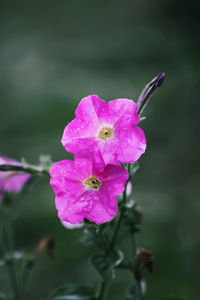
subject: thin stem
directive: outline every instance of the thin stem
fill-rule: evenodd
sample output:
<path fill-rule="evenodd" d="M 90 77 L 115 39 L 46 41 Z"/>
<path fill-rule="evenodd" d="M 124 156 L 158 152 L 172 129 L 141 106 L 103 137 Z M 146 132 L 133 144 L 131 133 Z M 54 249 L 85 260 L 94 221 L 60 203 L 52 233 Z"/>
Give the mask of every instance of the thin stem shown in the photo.
<path fill-rule="evenodd" d="M 124 215 L 126 209 L 125 205 L 127 197 L 126 193 L 127 183 L 129 182 L 129 178 L 126 183 L 124 192 L 123 193 L 123 206 L 120 212 L 119 217 L 117 221 L 117 223 L 112 237 L 109 250 L 109 254 L 112 251 L 115 244 L 116 239 L 120 229 L 121 225 Z M 128 167 L 129 175 L 130 173 L 130 165 L 129 163 Z"/>
<path fill-rule="evenodd" d="M 21 296 L 22 300 L 26 299 L 27 292 L 28 288 L 30 273 L 31 268 L 29 266 L 27 262 L 24 267 L 24 271 L 23 275 L 22 286 Z"/>
<path fill-rule="evenodd" d="M 49 170 L 47 169 L 41 169 L 41 167 L 34 166 L 30 166 L 28 165 L 27 167 L 23 166 L 12 165 L 2 164 L 4 165 L 0 165 L 0 171 L 4 171 L 5 172 L 10 171 L 19 172 L 28 173 L 33 175 L 37 175 L 41 174 L 49 176 Z"/>
<path fill-rule="evenodd" d="M 117 221 L 113 235 L 111 239 L 110 245 L 107 252 L 106 251 L 105 255 L 109 255 L 112 251 L 115 245 L 115 244 L 118 234 L 119 233 L 122 222 L 126 208 L 125 204 L 126 202 L 126 197 L 127 199 L 126 192 L 127 184 L 129 180 L 127 180 L 125 187 L 125 189 L 123 193 L 123 204 L 124 204 L 120 212 L 119 217 Z M 104 281 L 102 281 L 100 287 L 99 291 L 99 295 L 97 298 L 98 300 L 102 300 L 105 294 L 106 286 L 107 288 L 107 283 Z M 130 163 L 128 166 L 128 171 L 130 175 Z"/>
<path fill-rule="evenodd" d="M 6 230 L 7 234 L 7 238 L 8 248 L 10 251 L 13 251 L 13 243 L 12 228 L 11 220 L 10 222 L 8 221 L 6 222 L 7 232 Z"/>
<path fill-rule="evenodd" d="M 141 286 L 141 282 L 142 281 L 136 280 L 136 286 L 137 296 L 137 300 L 143 300 L 142 291 Z"/>
<path fill-rule="evenodd" d="M 8 273 L 11 286 L 13 292 L 13 296 L 14 296 L 16 300 L 20 300 L 18 287 L 17 280 L 13 264 L 13 262 L 8 262 L 10 263 L 6 263 Z"/>
<path fill-rule="evenodd" d="M 106 289 L 107 285 L 105 281 L 103 280 L 102 280 L 99 291 L 99 294 L 97 299 L 100 300 L 102 300 L 104 296 Z"/>
<path fill-rule="evenodd" d="M 6 261 L 6 266 L 9 278 L 12 291 L 14 296 L 16 300 L 20 300 L 20 299 L 17 280 L 14 267 L 14 263 L 12 259 L 12 257 L 8 257 L 8 261 Z M 7 221 L 4 220 L 4 232 L 6 249 L 5 254 L 13 251 L 13 243 L 12 230 L 11 223 Z"/>
<path fill-rule="evenodd" d="M 120 214 L 116 225 L 115 230 L 112 237 L 109 250 L 109 253 L 113 250 L 117 236 L 119 232 L 123 218 L 125 212 L 125 208 L 123 207 Z"/>
<path fill-rule="evenodd" d="M 135 232 L 131 232 L 130 235 L 131 249 L 132 255 L 136 255 L 137 248 L 137 244 L 136 233 Z"/>

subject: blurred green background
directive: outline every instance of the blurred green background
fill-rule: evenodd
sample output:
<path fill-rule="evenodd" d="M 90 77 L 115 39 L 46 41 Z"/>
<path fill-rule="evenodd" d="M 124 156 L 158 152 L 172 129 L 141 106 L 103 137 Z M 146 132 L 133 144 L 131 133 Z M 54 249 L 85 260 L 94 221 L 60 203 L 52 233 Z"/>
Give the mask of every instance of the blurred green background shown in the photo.
<path fill-rule="evenodd" d="M 124 97 L 131 98 L 136 100 L 145 84 L 160 72 L 166 72 L 167 76 L 163 86 L 154 95 L 144 114 L 148 118 L 140 124 L 145 131 L 148 143 L 147 153 L 140 160 L 141 167 L 134 181 L 133 197 L 140 205 L 144 213 L 142 231 L 138 236 L 138 246 L 151 250 L 155 253 L 154 273 L 146 276 L 147 286 L 146 299 L 161 299 L 167 295 L 177 295 L 189 300 L 199 300 L 200 258 L 200 240 L 199 236 L 200 216 L 199 187 L 200 169 L 199 152 L 200 148 L 199 135 L 199 47 L 199 1 L 150 0 L 98 1 L 85 0 L 35 1 L 9 1 L 1 0 L 0 5 L 0 99 L 1 107 L 0 144 L 0 153 L 7 156 L 18 159 L 25 158 L 28 162 L 37 163 L 40 153 L 50 154 L 55 161 L 73 157 L 66 152 L 60 142 L 64 128 L 74 117 L 74 111 L 81 98 L 93 93 L 106 100 Z M 40 239 L 49 234 L 56 239 L 55 260 L 51 261 L 44 256 L 34 270 L 31 279 L 30 299 L 43 299 L 53 288 L 66 283 L 84 283 L 97 285 L 99 277 L 88 262 L 89 253 L 93 253 L 94 249 L 81 247 L 77 242 L 82 230 L 67 231 L 59 222 L 54 204 L 54 195 L 46 178 L 38 178 L 28 194 L 22 199 L 19 217 L 14 225 L 16 248 L 32 251 Z M 108 299 L 123 300 L 124 289 L 130 278 L 127 273 L 118 273 L 108 292 Z M 5 271 L 0 269 L 0 286 L 5 292 L 9 287 Z"/>

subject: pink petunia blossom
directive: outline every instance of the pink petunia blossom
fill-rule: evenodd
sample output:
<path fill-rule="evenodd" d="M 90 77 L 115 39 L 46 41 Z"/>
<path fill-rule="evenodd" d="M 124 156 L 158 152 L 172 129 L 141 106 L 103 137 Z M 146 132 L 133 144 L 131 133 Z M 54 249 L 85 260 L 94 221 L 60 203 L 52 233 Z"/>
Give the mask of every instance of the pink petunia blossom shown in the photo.
<path fill-rule="evenodd" d="M 62 139 L 62 143 L 67 151 L 75 153 L 81 150 L 97 146 L 101 152 L 105 163 L 118 164 L 118 162 L 125 163 L 132 163 L 138 160 L 145 151 L 146 147 L 146 139 L 143 130 L 136 126 L 139 121 L 139 117 L 137 113 L 137 104 L 131 100 L 127 99 L 117 99 L 107 103 L 99 98 L 95 94 L 82 99 L 75 112 L 76 118 L 66 126 Z"/>
<path fill-rule="evenodd" d="M 79 152 L 75 154 L 75 161 L 65 160 L 55 163 L 50 170 L 50 174 L 51 178 L 50 183 L 56 195 L 55 203 L 58 211 L 58 215 L 61 220 L 74 224 L 82 222 L 85 218 L 99 224 L 110 221 L 116 216 L 118 208 L 117 200 L 117 196 L 123 192 L 125 188 L 125 183 L 129 176 L 127 171 L 123 167 L 114 165 L 105 165 L 101 153 L 93 149 L 93 151 L 85 150 Z"/>
<path fill-rule="evenodd" d="M 14 192 L 20 192 L 28 180 L 30 179 L 31 175 L 22 173 L 15 171 L 0 171 L 0 199 L 2 199 L 3 195 L 3 191 Z M 3 164 L 10 165 L 21 166 L 21 164 L 19 162 L 12 159 L 6 157 L 0 156 L 0 165 L 5 165 Z"/>

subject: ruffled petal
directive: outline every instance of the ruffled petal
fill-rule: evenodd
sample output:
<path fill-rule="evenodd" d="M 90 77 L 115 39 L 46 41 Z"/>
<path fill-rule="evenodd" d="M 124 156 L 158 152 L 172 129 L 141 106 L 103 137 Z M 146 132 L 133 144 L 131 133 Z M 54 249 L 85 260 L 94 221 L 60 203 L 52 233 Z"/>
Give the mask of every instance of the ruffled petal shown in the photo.
<path fill-rule="evenodd" d="M 120 119 L 123 123 L 126 122 L 126 127 L 129 124 L 135 125 L 136 124 L 139 122 L 139 117 L 137 113 L 137 105 L 133 100 L 127 99 L 117 99 L 112 101 L 111 101 L 108 103 L 109 111 L 110 118 L 112 118 L 112 124 L 114 124 L 118 121 L 120 125 L 121 123 Z"/>
<path fill-rule="evenodd" d="M 95 124 L 89 123 L 87 121 L 79 119 L 80 118 L 75 118 L 74 120 L 67 125 L 64 131 L 63 136 L 61 141 L 66 150 L 73 153 L 74 152 L 78 151 L 84 148 L 84 143 L 89 146 L 93 143 L 94 143 L 93 138 L 98 135 L 99 127 L 99 125 L 95 127 Z"/>
<path fill-rule="evenodd" d="M 145 152 L 146 148 L 146 139 L 144 133 L 142 129 L 136 126 L 125 128 L 121 128 L 120 126 L 116 126 L 115 131 L 115 133 L 120 142 L 119 144 L 118 153 L 118 158 L 120 162 L 125 163 L 132 163 L 138 160 L 143 153 Z"/>
<path fill-rule="evenodd" d="M 63 142 L 63 140 L 62 138 L 62 142 L 64 146 L 64 147 L 67 151 L 72 153 L 76 153 L 82 150 L 87 149 L 93 149 L 97 144 L 97 142 L 95 138 L 77 138 L 70 141 L 67 141 L 67 143 Z"/>
<path fill-rule="evenodd" d="M 7 179 L 7 180 L 4 186 L 4 190 L 12 192 L 20 192 L 29 179 L 30 179 L 31 175 L 27 174 L 18 174 L 16 175 L 11 177 Z"/>
<path fill-rule="evenodd" d="M 82 202 L 82 203 L 77 199 L 74 200 L 69 194 L 67 194 L 60 197 L 56 197 L 55 204 L 56 202 L 56 207 L 58 211 L 58 216 L 61 220 L 75 224 L 82 222 L 84 218 L 84 211 L 87 207 L 87 203 Z"/>
<path fill-rule="evenodd" d="M 81 168 L 79 169 L 88 169 L 87 176 L 86 178 L 92 175 L 93 174 L 102 173 L 105 167 L 105 163 L 103 159 L 102 155 L 98 147 L 93 147 L 95 148 L 90 148 L 82 150 L 76 153 L 75 154 L 75 160 L 76 166 L 78 163 Z"/>
<path fill-rule="evenodd" d="M 79 181 L 83 180 L 89 176 L 87 175 L 90 175 L 92 171 L 92 158 L 88 157 L 84 159 L 78 159 L 77 156 L 75 161 L 67 160 L 60 161 L 54 164 L 51 168 L 49 172 L 52 179 L 55 178 L 56 180 L 60 180 L 63 178 L 69 178 L 72 180 Z"/>
<path fill-rule="evenodd" d="M 94 95 L 90 95 L 90 96 L 83 98 L 79 104 L 75 112 L 76 117 L 91 125 L 96 128 L 100 126 L 99 119 L 97 113 L 98 109 L 100 110 L 101 108 L 101 103 L 102 105 L 104 101 L 103 101 L 97 97 L 99 96 Z M 97 108 L 97 102 L 99 103 L 99 107 Z M 94 106 L 95 104 L 95 108 Z"/>
<path fill-rule="evenodd" d="M 3 190 L 5 190 L 9 192 L 20 192 L 28 180 L 30 179 L 31 175 L 29 174 L 21 173 L 13 171 L 9 171 L 7 172 L 0 172 L 0 198 L 2 198 L 3 194 Z M 10 165 L 21 166 L 21 163 L 13 159 L 8 158 L 3 156 L 0 156 L 0 165 L 6 164 Z"/>
<path fill-rule="evenodd" d="M 87 201 L 90 201 L 91 205 L 91 209 L 87 211 L 87 212 L 84 217 L 93 222 L 100 224 L 110 221 L 116 216 L 118 208 L 117 201 L 116 197 L 111 197 L 110 195 L 102 193 L 99 189 L 99 191 L 88 191 L 86 195 L 83 197 L 87 196 Z"/>
<path fill-rule="evenodd" d="M 120 141 L 115 137 L 113 137 L 109 139 L 105 141 L 104 140 L 104 144 L 102 148 L 101 146 L 101 150 L 103 157 L 103 158 L 106 164 L 112 164 L 117 165 L 119 164 L 118 153 L 118 149 Z"/>
<path fill-rule="evenodd" d="M 129 176 L 128 172 L 123 167 L 119 166 L 111 165 L 107 165 L 104 170 L 103 177 L 104 175 L 103 183 L 100 190 L 106 193 L 106 194 L 115 195 L 119 195 L 124 191 L 126 182 L 128 180 Z"/>
<path fill-rule="evenodd" d="M 80 174 L 74 167 L 74 163 L 73 161 L 69 161 L 65 160 L 67 161 L 61 161 L 54 164 L 50 170 L 50 177 L 51 175 L 50 183 L 56 195 L 56 207 L 58 211 L 58 212 L 62 214 L 63 210 L 72 202 L 68 202 L 74 200 L 74 198 L 77 198 L 80 194 L 84 192 L 84 187 L 81 181 Z"/>
<path fill-rule="evenodd" d="M 62 139 L 62 143 L 66 150 L 75 153 L 80 150 L 89 147 L 94 143 L 95 145 L 95 138 L 98 134 L 101 125 L 97 114 L 99 109 L 100 110 L 107 104 L 103 100 L 99 99 L 96 95 L 92 95 L 82 99 L 77 108 L 75 113 L 76 117 L 74 120 L 67 125 L 64 131 Z"/>

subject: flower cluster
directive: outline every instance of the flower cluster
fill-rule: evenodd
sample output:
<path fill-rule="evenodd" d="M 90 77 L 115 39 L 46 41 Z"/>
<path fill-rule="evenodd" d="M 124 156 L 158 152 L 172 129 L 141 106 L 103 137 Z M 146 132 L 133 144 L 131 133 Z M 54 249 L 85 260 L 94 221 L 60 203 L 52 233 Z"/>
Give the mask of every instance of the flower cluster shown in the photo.
<path fill-rule="evenodd" d="M 2 199 L 4 190 L 5 191 L 12 192 L 20 192 L 29 179 L 30 179 L 31 175 L 17 172 L 13 171 L 9 171 L 5 172 L 0 171 L 0 199 Z M 18 162 L 12 159 L 2 156 L 0 156 L 0 165 L 9 165 L 20 166 L 22 165 Z"/>
<path fill-rule="evenodd" d="M 116 216 L 118 208 L 117 197 L 124 191 L 126 182 L 129 176 L 128 172 L 118 163 L 132 163 L 138 160 L 144 152 L 146 148 L 146 140 L 143 132 L 137 125 L 139 122 L 139 117 L 137 113 L 137 106 L 132 100 L 126 99 L 117 99 L 107 103 L 99 98 L 95 94 L 82 99 L 75 112 L 76 118 L 66 126 L 62 139 L 62 143 L 66 150 L 74 154 L 74 161 L 66 160 L 55 163 L 50 170 L 51 181 L 51 185 L 56 195 L 56 206 L 59 218 L 64 221 L 73 224 L 81 223 L 85 218 L 99 224 L 110 221 Z"/>

